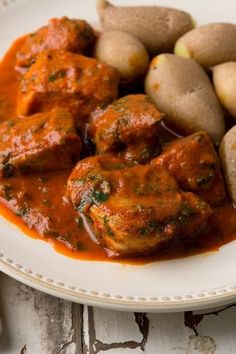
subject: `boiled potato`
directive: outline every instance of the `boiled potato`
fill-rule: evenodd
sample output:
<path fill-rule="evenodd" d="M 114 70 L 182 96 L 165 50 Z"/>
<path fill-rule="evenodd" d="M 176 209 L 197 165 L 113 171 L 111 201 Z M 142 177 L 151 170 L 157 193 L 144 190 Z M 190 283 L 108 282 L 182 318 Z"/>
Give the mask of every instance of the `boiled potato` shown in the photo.
<path fill-rule="evenodd" d="M 108 64 L 116 68 L 119 72 L 123 81 L 130 81 L 147 71 L 149 63 L 149 57 L 147 51 L 142 43 L 137 39 L 133 36 L 127 33 L 118 31 L 108 31 L 102 33 L 97 42 L 95 50 L 95 57 L 99 60 Z"/>
<path fill-rule="evenodd" d="M 224 171 L 224 173 L 228 188 L 231 198 L 236 206 L 236 126 L 235 126 L 229 130 L 225 135 L 220 145 L 220 149 L 219 152 L 221 161 Z"/>
<path fill-rule="evenodd" d="M 194 59 L 201 65 L 205 68 L 208 68 L 225 62 L 232 61 L 236 60 L 236 25 L 228 23 L 214 23 L 208 25 L 202 26 L 194 29 L 188 32 L 178 39 L 175 46 L 175 54 L 185 57 Z"/>
<path fill-rule="evenodd" d="M 198 63 L 193 60 L 180 57 L 173 54 L 161 54 L 152 60 L 145 82 L 145 88 L 146 92 L 153 100 L 160 111 L 166 114 L 166 120 L 172 126 L 187 134 L 191 134 L 200 130 L 206 130 L 215 143 L 219 143 L 224 133 L 224 120 L 221 108 L 207 75 Z"/>
<path fill-rule="evenodd" d="M 178 10 L 169 8 L 154 6 L 134 6 L 130 7 L 126 6 L 114 6 L 105 0 L 98 0 L 98 11 L 102 25 L 104 30 L 124 31 L 138 38 L 143 43 L 150 53 L 156 54 L 160 52 L 172 50 L 177 39 L 195 26 L 191 17 L 188 13 Z"/>
<path fill-rule="evenodd" d="M 236 118 L 236 62 L 228 62 L 230 63 L 225 63 L 218 65 L 213 68 L 213 81 L 216 93 L 221 103 L 224 107 L 232 116 Z"/>

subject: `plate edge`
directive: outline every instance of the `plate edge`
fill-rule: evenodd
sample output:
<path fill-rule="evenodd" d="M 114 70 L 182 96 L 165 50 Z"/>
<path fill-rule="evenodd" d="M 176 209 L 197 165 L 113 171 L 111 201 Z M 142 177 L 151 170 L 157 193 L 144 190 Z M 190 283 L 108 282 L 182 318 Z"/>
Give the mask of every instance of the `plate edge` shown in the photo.
<path fill-rule="evenodd" d="M 70 301 L 93 306 L 97 306 L 109 309 L 113 309 L 127 311 L 150 312 L 174 312 L 212 307 L 230 303 L 236 299 L 236 285 L 207 291 L 199 294 L 189 294 L 184 296 L 152 297 L 142 297 L 126 296 L 107 294 L 101 294 L 96 291 L 92 290 L 79 289 L 72 285 L 66 285 L 62 282 L 49 279 L 38 273 L 35 274 L 30 270 L 19 264 L 15 264 L 13 260 L 9 258 L 5 258 L 1 252 L 0 257 L 0 270 L 6 274 L 38 290 L 43 291 L 51 295 L 59 297 Z"/>

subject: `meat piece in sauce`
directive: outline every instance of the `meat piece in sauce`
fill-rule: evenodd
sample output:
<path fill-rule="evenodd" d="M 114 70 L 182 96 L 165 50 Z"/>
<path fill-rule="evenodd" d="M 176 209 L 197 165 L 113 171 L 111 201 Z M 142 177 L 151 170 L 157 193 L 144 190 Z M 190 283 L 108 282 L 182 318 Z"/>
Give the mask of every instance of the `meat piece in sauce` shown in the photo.
<path fill-rule="evenodd" d="M 30 229 L 35 229 L 45 240 L 49 237 L 63 242 L 69 247 L 77 248 L 77 243 L 83 242 L 84 238 L 83 226 L 77 213 L 69 201 L 64 195 L 66 180 L 69 174 L 69 170 L 63 170 L 56 173 L 43 173 L 29 174 L 22 176 L 14 176 L 10 178 L 0 178 L 0 202 L 5 205 L 24 221 Z"/>
<path fill-rule="evenodd" d="M 218 205 L 225 197 L 225 190 L 224 183 L 220 168 L 220 163 L 211 140 L 206 132 L 200 131 L 185 138 L 176 140 L 166 145 L 162 154 L 151 162 L 153 164 L 158 165 L 167 169 L 176 179 L 180 187 L 184 190 L 193 192 L 197 194 L 205 201 L 211 205 Z"/>
<path fill-rule="evenodd" d="M 140 165 L 122 168 L 123 162 L 118 163 L 118 168 L 114 169 L 117 164 L 112 163 L 112 157 L 89 157 L 79 162 L 73 171 L 68 181 L 68 189 L 74 208 L 92 220 L 95 234 L 101 244 L 119 255 L 132 255 L 149 253 L 176 237 L 187 237 L 196 233 L 204 228 L 211 213 L 211 208 L 197 196 L 191 193 L 180 191 L 175 179 L 162 167 L 155 165 Z M 104 158 L 107 163 L 102 163 Z"/>
<path fill-rule="evenodd" d="M 148 97 L 142 94 L 135 95 L 128 95 L 114 102 L 106 109 L 104 113 L 96 115 L 95 113 L 89 129 L 92 137 L 96 145 L 97 153 L 102 154 L 108 153 L 115 155 L 140 163 L 144 163 L 151 159 L 155 155 L 158 148 L 158 141 L 157 139 L 160 128 L 162 115 L 148 98 Z"/>
<path fill-rule="evenodd" d="M 65 110 L 55 109 L 47 113 L 40 113 L 23 119 L 19 119 L 15 121 L 9 121 L 3 122 L 0 126 L 0 152 L 1 174 L 6 177 L 15 170 L 21 170 L 21 172 L 38 171 L 44 172 L 51 171 L 55 171 L 70 168 L 78 161 L 81 148 L 81 141 L 74 126 L 73 116 Z"/>
<path fill-rule="evenodd" d="M 41 51 L 48 49 L 63 49 L 70 52 L 85 54 L 94 41 L 95 37 L 92 27 L 85 21 L 78 19 L 70 19 L 66 17 L 59 18 L 54 18 L 50 20 L 47 26 L 40 28 L 37 32 L 29 34 L 24 45 L 17 54 L 17 58 L 16 65 L 20 67 L 28 67 L 34 63 L 37 56 Z"/>
<path fill-rule="evenodd" d="M 18 113 L 21 117 L 33 114 L 37 112 L 47 111 L 56 106 L 64 107 L 77 117 L 76 122 L 83 123 L 92 111 L 99 106 L 105 106 L 115 100 L 118 92 L 119 76 L 118 72 L 113 68 L 94 59 L 61 50 L 48 50 L 39 54 L 36 61 L 22 78 L 18 103 Z"/>

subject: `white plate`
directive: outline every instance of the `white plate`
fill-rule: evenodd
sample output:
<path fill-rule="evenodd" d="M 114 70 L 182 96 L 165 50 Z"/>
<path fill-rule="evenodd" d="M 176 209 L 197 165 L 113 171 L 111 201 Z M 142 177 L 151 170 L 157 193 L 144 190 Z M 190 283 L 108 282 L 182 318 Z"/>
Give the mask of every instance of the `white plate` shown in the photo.
<path fill-rule="evenodd" d="M 63 256 L 55 252 L 48 243 L 25 236 L 16 227 L 0 217 L 0 269 L 11 276 L 33 287 L 46 292 L 72 301 L 122 310 L 149 311 L 176 311 L 213 306 L 229 302 L 236 298 L 236 241 L 221 248 L 219 252 L 200 255 L 182 259 L 160 262 L 139 266 L 122 265 L 117 263 L 78 261 Z M 23 34 L 31 31 L 46 23 L 49 18 L 65 15 L 73 17 L 84 18 L 94 24 L 98 24 L 95 8 L 95 1 L 91 0 L 82 1 L 74 0 L 0 0 L 0 55 L 2 56 L 14 39 Z M 212 1 L 198 0 L 159 0 L 158 4 L 173 6 L 190 11 L 200 24 L 212 21 L 235 21 L 236 5 L 235 0 L 216 0 Z M 146 0 L 136 0 L 129 3 L 136 4 L 148 4 Z M 115 2 L 127 4 L 127 0 Z"/>

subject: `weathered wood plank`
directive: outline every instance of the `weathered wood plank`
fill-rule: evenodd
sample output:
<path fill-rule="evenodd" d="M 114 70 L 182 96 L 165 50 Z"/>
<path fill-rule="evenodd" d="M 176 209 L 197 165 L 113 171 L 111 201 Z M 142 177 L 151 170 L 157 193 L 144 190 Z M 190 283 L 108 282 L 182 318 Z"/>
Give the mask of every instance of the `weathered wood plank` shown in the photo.
<path fill-rule="evenodd" d="M 150 323 L 148 340 L 145 346 L 145 353 L 150 354 L 158 354 L 169 353 L 182 354 L 186 353 L 186 344 L 188 340 L 190 330 L 185 327 L 184 322 L 184 317 L 183 313 L 176 313 L 174 314 L 149 314 L 148 316 Z"/>
<path fill-rule="evenodd" d="M 3 330 L 0 339 L 0 354 L 74 354 L 81 353 L 81 338 L 79 334 L 81 333 L 80 324 L 81 326 L 80 309 L 77 305 L 56 298 L 42 293 L 24 285 L 0 273 L 0 283 L 1 287 L 0 296 L 0 313 L 3 324 Z"/>
<path fill-rule="evenodd" d="M 135 353 L 141 353 L 141 350 L 143 343 L 146 339 L 146 335 L 145 330 L 142 329 L 143 333 L 138 329 L 143 326 L 143 322 L 140 316 L 146 316 L 144 315 L 135 315 L 132 313 L 109 311 L 96 308 L 86 307 L 84 309 L 84 337 L 85 349 L 84 353 L 89 354 L 101 353 L 104 351 L 111 353 L 127 353 L 131 350 L 135 349 Z"/>
<path fill-rule="evenodd" d="M 201 353 L 212 354 L 236 354 L 236 339 L 235 335 L 236 331 L 236 309 L 235 304 L 223 307 L 216 309 L 205 311 L 200 311 L 193 313 L 193 317 L 195 317 L 197 325 L 195 327 L 195 331 L 198 336 L 190 335 L 188 343 L 188 349 L 190 353 L 197 350 Z"/>
<path fill-rule="evenodd" d="M 188 332 L 192 333 L 191 329 L 186 329 L 184 322 L 184 317 L 183 313 L 177 314 L 134 314 L 122 312 L 116 312 L 84 307 L 84 338 L 87 350 L 85 353 L 93 354 L 100 353 L 135 353 L 159 354 L 168 353 L 174 350 L 175 354 L 183 353 L 183 349 L 186 345 L 189 334 Z"/>
<path fill-rule="evenodd" d="M 225 307 L 219 310 L 191 313 L 193 312 L 170 314 L 138 314 L 138 317 L 129 313 L 115 312 L 93 308 L 84 307 L 84 354 L 115 354 L 130 353 L 163 354 L 167 353 L 184 354 L 232 354 L 236 353 L 236 339 L 235 335 L 236 327 L 236 307 L 229 308 Z"/>
<path fill-rule="evenodd" d="M 181 354 L 236 354 L 236 305 L 213 310 L 172 314 L 137 314 L 104 310 L 85 306 L 81 316 L 82 307 L 50 296 L 34 290 L 0 273 L 0 315 L 3 320 L 3 331 L 0 340 L 0 354 L 101 354 L 164 354 L 168 353 Z"/>

